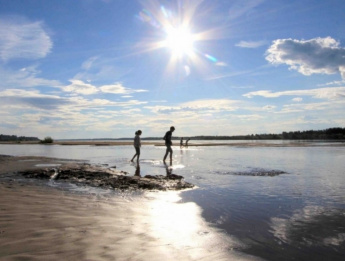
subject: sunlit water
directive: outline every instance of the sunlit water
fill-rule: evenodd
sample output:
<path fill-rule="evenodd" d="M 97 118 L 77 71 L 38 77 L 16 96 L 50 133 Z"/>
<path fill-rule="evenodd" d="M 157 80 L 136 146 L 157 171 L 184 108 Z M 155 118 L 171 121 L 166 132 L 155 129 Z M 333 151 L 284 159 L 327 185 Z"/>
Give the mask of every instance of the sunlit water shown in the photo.
<path fill-rule="evenodd" d="M 142 154 L 140 160 L 140 175 L 164 175 L 172 169 L 172 173 L 184 176 L 185 180 L 198 186 L 198 188 L 180 193 L 182 203 L 194 202 L 201 207 L 203 218 L 214 226 L 223 230 L 229 237 L 234 238 L 246 246 L 240 251 L 268 260 L 342 260 L 345 252 L 345 180 L 344 172 L 345 147 L 333 147 L 329 146 L 315 147 L 245 147 L 221 146 L 180 148 L 175 146 L 172 166 L 168 168 L 161 162 L 165 152 L 165 147 L 147 145 L 142 147 Z M 75 146 L 9 145 L 0 145 L 0 154 L 40 156 L 87 160 L 95 164 L 106 164 L 135 175 L 136 165 L 128 162 L 135 152 L 132 146 Z M 276 176 L 254 176 L 260 172 L 286 172 Z"/>

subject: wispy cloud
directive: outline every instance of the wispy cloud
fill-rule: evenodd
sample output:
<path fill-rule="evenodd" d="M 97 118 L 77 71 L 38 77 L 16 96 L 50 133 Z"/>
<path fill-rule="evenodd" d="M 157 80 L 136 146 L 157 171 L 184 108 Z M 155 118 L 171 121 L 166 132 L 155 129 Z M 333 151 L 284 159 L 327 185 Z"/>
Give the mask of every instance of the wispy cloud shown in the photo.
<path fill-rule="evenodd" d="M 262 46 L 266 44 L 266 42 L 264 41 L 240 41 L 240 42 L 235 45 L 235 46 L 245 48 L 257 48 Z"/>
<path fill-rule="evenodd" d="M 0 89 L 17 88 L 37 87 L 40 86 L 53 87 L 57 87 L 62 86 L 60 82 L 56 80 L 52 80 L 46 79 L 39 77 L 41 72 L 36 68 L 38 67 L 34 65 L 23 68 L 19 70 L 11 70 L 0 65 L 0 79 L 1 77 L 0 85 Z"/>
<path fill-rule="evenodd" d="M 340 43 L 331 37 L 324 38 L 316 38 L 309 40 L 281 39 L 275 40 L 267 51 L 266 60 L 273 64 L 285 64 L 291 67 L 289 69 L 296 70 L 304 75 L 319 74 L 331 74 L 340 73 L 343 79 L 345 79 L 345 48 L 340 47 Z"/>
<path fill-rule="evenodd" d="M 83 63 L 81 67 L 83 68 L 81 69 L 88 70 L 92 67 L 92 66 L 94 62 L 99 58 L 95 56 L 93 57 L 92 57 L 88 59 Z"/>
<path fill-rule="evenodd" d="M 245 1 L 238 0 L 234 0 L 236 1 L 231 1 L 233 2 L 232 6 L 229 11 L 229 18 L 231 19 L 235 19 L 248 13 L 254 9 L 256 7 L 263 3 L 266 0 L 248 0 L 244 2 Z"/>
<path fill-rule="evenodd" d="M 228 73 L 220 74 L 213 75 L 207 78 L 204 79 L 206 80 L 215 80 L 225 78 L 233 77 L 242 75 L 247 74 L 253 72 L 248 70 L 249 71 L 242 71 L 232 72 Z"/>
<path fill-rule="evenodd" d="M 34 108 L 50 110 L 55 109 L 62 105 L 67 105 L 72 103 L 69 99 L 58 97 L 60 96 L 42 94 L 38 91 L 32 91 L 17 89 L 8 89 L 10 90 L 0 91 L 0 103 L 2 108 L 8 107 L 8 106 L 20 108 L 24 110 L 28 108 Z"/>
<path fill-rule="evenodd" d="M 0 107 L 6 108 L 8 106 L 16 107 L 18 109 L 25 110 L 28 108 L 35 108 L 47 110 L 67 110 L 79 111 L 85 109 L 99 108 L 106 107 L 127 107 L 146 104 L 148 102 L 135 100 L 130 100 L 122 102 L 117 102 L 105 99 L 86 99 L 82 97 L 63 97 L 55 95 L 47 94 L 43 94 L 36 90 L 9 89 L 0 92 Z"/>
<path fill-rule="evenodd" d="M 268 98 L 276 98 L 282 96 L 310 96 L 314 98 L 333 99 L 340 99 L 338 98 L 344 99 L 345 97 L 345 87 L 331 87 L 329 88 L 324 88 L 305 90 L 296 90 L 288 91 L 274 92 L 266 90 L 263 90 L 254 92 L 250 92 L 243 95 L 243 96 L 248 98 L 252 98 L 255 96 L 260 96 Z"/>
<path fill-rule="evenodd" d="M 147 92 L 147 90 L 139 89 L 134 89 L 128 88 L 123 86 L 122 83 L 118 83 L 107 85 L 102 85 L 98 87 L 93 85 L 90 83 L 86 83 L 80 80 L 73 79 L 69 81 L 72 83 L 62 88 L 63 91 L 85 95 L 89 95 L 99 93 L 99 92 L 103 93 L 120 94 L 124 95 L 125 94 L 129 94 L 141 92 Z M 128 98 L 132 96 L 130 96 L 125 97 Z"/>
<path fill-rule="evenodd" d="M 318 84 L 318 86 L 336 86 L 345 85 L 345 78 L 344 80 L 338 81 L 334 81 L 323 84 Z"/>
<path fill-rule="evenodd" d="M 44 29 L 42 22 L 28 22 L 8 20 L 0 20 L 0 58 L 6 62 L 12 59 L 36 59 L 45 57 L 50 51 L 53 45 L 52 40 Z"/>

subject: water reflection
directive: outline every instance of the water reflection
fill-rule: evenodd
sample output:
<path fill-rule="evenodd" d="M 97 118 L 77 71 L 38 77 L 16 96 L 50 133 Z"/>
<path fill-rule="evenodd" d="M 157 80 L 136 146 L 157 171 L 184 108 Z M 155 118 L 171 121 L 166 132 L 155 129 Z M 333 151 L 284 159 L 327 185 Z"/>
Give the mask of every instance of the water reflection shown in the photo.
<path fill-rule="evenodd" d="M 304 208 L 295 212 L 290 219 L 282 218 L 272 218 L 272 232 L 276 238 L 282 242 L 295 246 L 311 247 L 322 246 L 342 246 L 342 249 L 345 250 L 345 211 L 338 209 L 329 209 L 319 206 L 307 206 Z"/>
<path fill-rule="evenodd" d="M 231 250 L 244 248 L 244 245 L 235 239 L 224 234 L 220 233 L 220 231 L 208 225 L 201 217 L 201 209 L 194 202 L 184 203 L 178 203 L 181 199 L 178 193 L 174 192 L 165 192 L 163 193 L 151 193 L 150 198 L 155 200 L 149 200 L 150 216 L 150 220 L 146 226 L 146 231 L 154 238 L 159 240 L 159 246 L 168 246 L 173 250 L 177 250 L 177 252 L 166 252 L 166 260 L 244 260 L 257 260 L 253 257 L 244 255 L 239 252 Z"/>
<path fill-rule="evenodd" d="M 140 172 L 140 166 L 139 161 L 136 165 L 135 173 L 134 176 L 136 176 L 141 177 Z"/>
<path fill-rule="evenodd" d="M 172 174 L 172 169 L 173 171 L 172 164 L 171 162 L 169 165 L 165 163 L 164 163 L 166 171 L 166 175 L 169 176 Z"/>

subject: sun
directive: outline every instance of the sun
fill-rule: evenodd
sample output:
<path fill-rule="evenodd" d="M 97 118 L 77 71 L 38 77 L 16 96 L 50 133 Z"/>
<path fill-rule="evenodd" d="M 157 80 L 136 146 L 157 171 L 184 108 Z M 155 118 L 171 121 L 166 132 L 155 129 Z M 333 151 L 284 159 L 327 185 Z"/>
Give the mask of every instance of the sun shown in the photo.
<path fill-rule="evenodd" d="M 136 17 L 142 22 L 149 24 L 154 30 L 149 36 L 144 38 L 137 46 L 139 51 L 134 54 L 140 53 L 151 52 L 160 49 L 164 49 L 168 50 L 168 59 L 165 72 L 174 76 L 179 75 L 189 76 L 192 72 L 197 71 L 204 73 L 208 73 L 210 64 L 218 65 L 222 63 L 218 59 L 200 49 L 204 45 L 199 42 L 214 40 L 223 37 L 220 28 L 213 28 L 206 30 L 196 24 L 199 18 L 199 8 L 203 0 L 184 1 L 178 0 L 170 0 L 170 8 L 166 8 L 156 0 L 146 0 L 143 8 Z"/>
<path fill-rule="evenodd" d="M 174 56 L 178 56 L 180 57 L 184 55 L 190 56 L 194 53 L 194 49 L 193 45 L 194 41 L 194 37 L 193 35 L 187 27 L 182 26 L 177 28 L 171 27 L 167 28 L 166 31 L 166 39 L 164 43 L 165 46 L 171 49 Z"/>

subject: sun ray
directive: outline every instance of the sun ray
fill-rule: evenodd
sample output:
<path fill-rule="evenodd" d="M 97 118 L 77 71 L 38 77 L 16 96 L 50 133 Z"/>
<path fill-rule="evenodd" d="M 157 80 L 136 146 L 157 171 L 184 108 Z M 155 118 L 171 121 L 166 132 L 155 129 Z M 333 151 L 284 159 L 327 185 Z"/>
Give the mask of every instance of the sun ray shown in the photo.
<path fill-rule="evenodd" d="M 155 38 L 141 42 L 139 46 L 143 52 L 150 52 L 159 49 L 166 48 L 171 54 L 166 67 L 166 73 L 180 72 L 182 69 L 185 73 L 185 76 L 189 76 L 192 71 L 202 71 L 207 72 L 207 64 L 212 64 L 217 65 L 219 60 L 211 54 L 202 52 L 196 48 L 197 42 L 213 40 L 219 38 L 224 37 L 221 33 L 221 28 L 215 28 L 204 31 L 194 32 L 193 22 L 195 17 L 198 13 L 198 9 L 203 0 L 170 1 L 169 4 L 175 3 L 175 8 L 171 6 L 168 8 L 162 5 L 156 0 L 142 2 L 144 7 L 138 17 L 141 21 L 149 24 L 155 28 Z"/>

